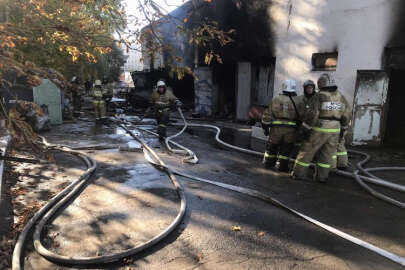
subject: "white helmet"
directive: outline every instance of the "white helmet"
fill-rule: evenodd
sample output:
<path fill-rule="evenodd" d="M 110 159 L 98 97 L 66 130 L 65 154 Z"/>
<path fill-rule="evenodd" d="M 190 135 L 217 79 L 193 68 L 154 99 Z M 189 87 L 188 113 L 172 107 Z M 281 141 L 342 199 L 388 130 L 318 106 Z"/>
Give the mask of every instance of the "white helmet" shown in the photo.
<path fill-rule="evenodd" d="M 102 84 L 101 80 L 95 80 L 95 86 L 102 86 Z"/>
<path fill-rule="evenodd" d="M 162 86 L 166 87 L 166 85 L 164 81 L 161 80 L 157 82 L 157 87 L 162 87 Z"/>
<path fill-rule="evenodd" d="M 282 91 L 285 92 L 292 93 L 296 93 L 296 81 L 291 79 L 288 79 L 284 81 L 282 85 Z"/>

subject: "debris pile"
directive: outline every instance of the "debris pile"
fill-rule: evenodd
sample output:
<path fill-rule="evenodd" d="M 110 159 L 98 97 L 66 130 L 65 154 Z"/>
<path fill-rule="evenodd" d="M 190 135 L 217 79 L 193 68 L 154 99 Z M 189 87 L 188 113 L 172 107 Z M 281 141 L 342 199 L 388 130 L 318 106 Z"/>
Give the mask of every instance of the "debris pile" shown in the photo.
<path fill-rule="evenodd" d="M 39 136 L 34 132 L 38 131 L 49 130 L 50 128 L 50 122 L 47 114 L 43 110 L 43 109 L 36 104 L 32 102 L 22 101 L 18 101 L 12 109 L 10 109 L 8 120 L 8 129 L 13 138 L 16 145 L 26 145 L 31 147 L 34 151 L 39 152 L 40 150 L 39 144 L 41 140 Z"/>

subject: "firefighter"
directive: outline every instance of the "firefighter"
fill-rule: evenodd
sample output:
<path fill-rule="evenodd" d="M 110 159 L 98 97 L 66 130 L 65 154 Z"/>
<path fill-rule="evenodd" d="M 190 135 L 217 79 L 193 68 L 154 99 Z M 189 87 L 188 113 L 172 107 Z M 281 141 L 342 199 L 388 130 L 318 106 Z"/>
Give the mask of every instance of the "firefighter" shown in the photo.
<path fill-rule="evenodd" d="M 312 98 L 316 93 L 315 88 L 315 84 L 312 80 L 308 80 L 304 82 L 303 86 L 303 90 L 304 94 L 298 97 L 300 101 L 300 103 L 299 101 L 301 107 L 300 111 L 305 114 L 305 112 L 308 108 L 309 110 L 309 104 L 312 99 Z"/>
<path fill-rule="evenodd" d="M 80 78 L 76 76 L 74 76 L 71 80 L 71 84 L 73 85 L 72 94 L 73 104 L 75 118 L 76 117 L 80 115 L 81 107 L 81 93 Z"/>
<path fill-rule="evenodd" d="M 333 165 L 333 156 L 336 152 L 340 137 L 341 139 L 348 128 L 351 115 L 351 109 L 345 97 L 337 90 L 337 86 L 333 78 L 330 74 L 322 74 L 318 80 L 318 87 L 320 91 L 315 97 L 310 107 L 307 112 L 303 117 L 303 122 L 300 128 L 306 136 L 306 138 L 297 157 L 292 176 L 297 179 L 308 179 L 308 172 L 311 161 L 317 156 L 315 179 L 320 182 L 326 182 L 328 178 L 329 172 Z"/>
<path fill-rule="evenodd" d="M 299 115 L 297 107 L 300 104 L 297 104 L 296 83 L 294 80 L 286 80 L 282 86 L 282 94 L 272 100 L 264 112 L 262 119 L 262 125 L 265 135 L 270 137 L 266 145 L 266 150 L 264 156 L 263 162 L 266 168 L 274 168 L 278 159 L 279 161 L 279 171 L 284 172 L 288 172 L 289 170 L 288 166 L 290 154 L 294 146 L 294 143 L 296 139 L 296 132 L 298 116 Z"/>
<path fill-rule="evenodd" d="M 298 110 L 299 114 L 300 121 L 299 126 L 300 126 L 302 121 L 301 119 L 306 113 L 309 110 L 311 102 L 316 94 L 316 88 L 315 84 L 312 80 L 308 80 L 304 82 L 303 87 L 303 92 L 304 94 L 297 97 Z M 303 139 L 304 134 L 301 133 L 302 129 L 298 128 L 297 136 L 294 149 L 293 148 L 292 155 L 291 155 L 293 159 L 295 159 L 301 147 Z"/>
<path fill-rule="evenodd" d="M 91 91 L 93 84 L 91 80 L 87 80 L 84 84 L 86 94 L 87 94 Z"/>
<path fill-rule="evenodd" d="M 108 112 L 110 108 L 110 104 L 113 97 L 113 85 L 110 83 L 109 82 L 108 78 L 104 77 L 102 82 L 103 86 L 103 98 L 106 104 L 105 107 L 106 107 L 106 111 Z"/>
<path fill-rule="evenodd" d="M 100 121 L 104 118 L 105 118 L 106 111 L 105 102 L 103 99 L 103 95 L 104 91 L 103 92 L 102 84 L 100 80 L 96 80 L 92 95 L 93 97 L 93 104 L 95 111 L 96 121 Z"/>
<path fill-rule="evenodd" d="M 170 106 L 174 105 L 179 108 L 182 104 L 173 93 L 171 89 L 167 89 L 167 84 L 162 80 L 158 80 L 156 88 L 153 92 L 151 98 L 151 102 L 154 107 L 155 111 L 155 116 L 157 121 L 158 127 L 157 133 L 158 133 L 161 140 L 166 136 L 166 129 L 169 122 L 170 114 Z"/>

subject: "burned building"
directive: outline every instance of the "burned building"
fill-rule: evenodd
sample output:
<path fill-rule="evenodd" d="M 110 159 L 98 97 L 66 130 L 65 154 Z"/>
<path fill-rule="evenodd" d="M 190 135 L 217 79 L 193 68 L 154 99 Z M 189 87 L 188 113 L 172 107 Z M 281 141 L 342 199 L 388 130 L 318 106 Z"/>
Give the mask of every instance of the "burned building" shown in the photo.
<path fill-rule="evenodd" d="M 248 111 L 251 104 L 266 105 L 272 96 L 274 76 L 274 61 L 271 29 L 268 23 L 267 4 L 259 2 L 247 5 L 237 5 L 233 0 L 210 1 L 190 1 L 169 14 L 169 20 L 155 27 L 157 33 L 162 34 L 162 40 L 171 46 L 171 53 L 155 54 L 151 56 L 149 52 L 143 54 L 145 70 L 159 69 L 173 61 L 173 55 L 181 57 L 181 61 L 177 61 L 176 65 L 192 67 L 199 80 L 195 80 L 190 76 L 185 78 L 187 82 L 181 85 L 184 90 L 180 91 L 175 87 L 175 94 L 181 98 L 184 93 L 192 91 L 194 95 L 196 113 L 203 115 L 224 114 L 236 115 L 237 120 L 248 120 Z M 195 48 L 189 44 L 187 36 L 181 34 L 176 35 L 179 26 L 192 29 L 200 24 L 202 20 L 209 20 L 217 22 L 221 30 L 228 31 L 235 28 L 235 34 L 231 37 L 236 41 L 223 47 L 216 44 L 210 44 L 210 46 Z M 212 49 L 222 57 L 222 64 L 214 61 L 208 66 L 204 60 L 206 53 Z M 169 78 L 171 84 L 176 83 Z"/>
<path fill-rule="evenodd" d="M 352 140 L 353 144 L 379 144 L 383 142 L 388 142 L 400 134 L 396 131 L 401 124 L 404 128 L 404 119 L 397 121 L 394 125 L 390 124 L 400 110 L 395 101 L 402 96 L 402 91 L 395 90 L 396 86 L 397 69 L 401 69 L 397 62 L 402 62 L 400 52 L 397 47 L 405 44 L 400 40 L 401 18 L 404 5 L 403 1 L 390 0 L 330 1 L 325 0 L 297 1 L 275 1 L 269 10 L 275 26 L 277 39 L 276 46 L 275 93 L 279 92 L 281 82 L 287 78 L 295 78 L 300 84 L 307 79 L 316 80 L 319 75 L 324 72 L 334 73 L 339 88 L 353 106 Z"/>
<path fill-rule="evenodd" d="M 176 52 L 183 57 L 184 65 L 194 67 L 194 72 L 203 80 L 194 82 L 193 88 L 196 98 L 196 109 L 210 114 L 220 110 L 225 106 L 230 106 L 237 120 L 247 120 L 250 106 L 267 104 L 273 96 L 280 94 L 282 81 L 288 78 L 295 79 L 299 87 L 307 78 L 316 81 L 321 73 L 333 73 L 341 91 L 353 106 L 352 143 L 356 145 L 367 144 L 398 143 L 405 144 L 402 139 L 405 135 L 405 116 L 400 111 L 404 93 L 400 87 L 405 70 L 405 43 L 403 37 L 405 2 L 400 0 L 343 0 L 339 1 L 327 0 L 218 0 L 214 1 L 190 1 L 170 14 L 180 19 L 167 25 L 165 31 L 176 48 Z M 194 14 L 187 23 L 191 26 L 206 17 L 216 20 L 224 30 L 236 29 L 235 42 L 223 48 L 216 48 L 223 57 L 223 64 L 214 63 L 208 66 L 203 62 L 204 48 L 192 49 L 186 40 L 174 36 L 173 27 L 182 24 L 192 9 Z M 209 97 L 212 106 L 207 110 L 203 110 L 202 101 L 198 98 L 200 94 Z M 303 90 L 298 87 L 300 95 Z"/>

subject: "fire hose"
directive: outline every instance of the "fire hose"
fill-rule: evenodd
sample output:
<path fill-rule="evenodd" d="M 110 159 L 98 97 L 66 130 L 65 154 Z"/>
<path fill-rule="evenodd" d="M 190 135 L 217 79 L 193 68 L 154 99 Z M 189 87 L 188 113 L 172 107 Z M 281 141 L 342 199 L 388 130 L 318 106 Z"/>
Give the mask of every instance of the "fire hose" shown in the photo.
<path fill-rule="evenodd" d="M 266 194 L 248 188 L 240 187 L 213 181 L 183 173 L 172 169 L 173 172 L 178 175 L 196 181 L 202 182 L 220 187 L 257 198 L 269 202 L 290 212 L 326 230 L 351 242 L 367 249 L 395 262 L 401 265 L 405 266 L 405 258 L 392 253 L 341 231 L 333 227 L 318 221 L 291 208 Z M 352 173 L 339 170 L 335 171 L 342 176 L 353 177 L 359 184 L 373 195 L 377 197 L 400 207 L 404 209 L 404 204 L 375 191 L 363 182 L 365 181 L 400 191 L 405 191 L 405 187 L 385 181 L 377 177 L 370 173 L 371 171 L 394 170 L 404 171 L 405 168 L 401 167 L 370 168 L 366 169 L 361 167 L 369 161 L 371 157 L 367 154 L 359 151 L 350 150 L 349 152 L 365 156 L 366 158 L 358 163 L 357 165 L 360 171 L 368 175 L 368 177 L 360 175 L 358 170 Z M 187 126 L 194 127 L 199 127 L 210 128 L 216 130 L 215 140 L 222 145 L 228 148 L 248 154 L 256 155 L 261 157 L 264 153 L 248 149 L 238 147 L 225 142 L 220 139 L 221 130 L 217 126 L 205 124 L 192 124 L 188 123 Z M 138 129 L 159 137 L 160 135 L 145 129 L 134 126 Z M 152 164 L 163 169 L 162 167 L 155 163 L 146 155 L 147 160 Z M 136 137 L 128 128 L 124 127 L 124 128 L 131 136 Z M 179 110 L 180 115 L 185 124 L 186 121 L 180 109 Z M 178 135 L 169 137 L 172 139 Z M 184 132 L 184 127 L 180 133 Z M 291 162 L 296 160 L 290 159 Z"/>
<path fill-rule="evenodd" d="M 35 250 L 41 255 L 51 261 L 65 264 L 76 265 L 82 264 L 86 265 L 93 264 L 100 264 L 118 261 L 124 258 L 138 253 L 154 245 L 162 240 L 172 232 L 179 224 L 182 220 L 186 210 L 186 199 L 182 185 L 178 182 L 173 173 L 150 147 L 140 139 L 132 134 L 135 139 L 143 146 L 144 152 L 149 154 L 155 159 L 155 163 L 160 165 L 162 169 L 167 173 L 180 199 L 180 209 L 176 217 L 167 228 L 146 242 L 126 250 L 112 254 L 100 256 L 88 257 L 77 257 L 60 255 L 55 253 L 44 247 L 41 241 L 42 233 L 47 223 L 56 213 L 59 209 L 71 201 L 89 181 L 90 177 L 94 172 L 96 168 L 96 162 L 84 153 L 73 150 L 66 146 L 49 144 L 43 137 L 44 144 L 49 148 L 61 151 L 78 156 L 85 162 L 88 168 L 84 174 L 77 180 L 71 184 L 53 198 L 34 215 L 25 226 L 18 238 L 14 249 L 12 261 L 12 269 L 15 270 L 23 269 L 22 255 L 24 244 L 28 234 L 33 226 L 37 223 L 33 237 Z"/>
<path fill-rule="evenodd" d="M 336 169 L 335 171 L 338 175 L 354 178 L 359 184 L 361 186 L 374 196 L 385 201 L 395 205 L 401 208 L 405 208 L 405 203 L 396 200 L 376 191 L 365 183 L 367 182 L 389 188 L 394 190 L 399 191 L 405 192 L 405 186 L 392 183 L 384 180 L 377 177 L 370 172 L 381 171 L 405 171 L 405 167 L 388 167 L 368 168 L 366 169 L 362 166 L 369 161 L 371 157 L 367 154 L 363 152 L 351 150 L 348 150 L 349 153 L 357 154 L 366 157 L 357 164 L 358 170 L 356 170 L 352 173 Z M 248 154 L 262 157 L 264 153 L 248 149 L 241 148 L 227 143 L 221 140 L 220 137 L 221 130 L 216 126 L 211 125 L 207 124 L 190 124 L 189 122 L 188 126 L 193 127 L 200 127 L 213 129 L 216 131 L 215 140 L 220 144 L 227 148 L 231 149 Z M 367 175 L 368 176 L 359 175 L 359 171 Z M 295 162 L 294 158 L 289 161 Z M 312 163 L 311 166 L 315 166 Z"/>
<path fill-rule="evenodd" d="M 387 202 L 395 205 L 401 208 L 405 208 L 405 203 L 396 200 L 376 191 L 364 182 L 366 182 L 392 189 L 398 191 L 405 192 L 405 186 L 396 184 L 389 181 L 384 180 L 378 177 L 370 172 L 383 171 L 405 171 L 405 167 L 388 167 L 366 168 L 363 167 L 366 163 L 370 161 L 371 157 L 366 153 L 359 151 L 352 150 L 348 150 L 349 153 L 359 155 L 365 157 L 365 158 L 356 164 L 358 169 L 352 173 L 336 169 L 335 171 L 337 174 L 355 179 L 359 185 L 365 189 L 371 194 L 376 197 Z M 179 111 L 180 115 L 183 121 L 190 127 L 194 127 L 207 128 L 212 129 L 216 131 L 215 140 L 221 145 L 227 148 L 235 150 L 240 152 L 257 156 L 262 157 L 264 153 L 248 149 L 243 148 L 227 143 L 220 139 L 221 130 L 217 126 L 206 124 L 195 124 L 187 123 L 180 109 Z M 170 136 L 171 140 L 177 136 Z M 295 160 L 290 158 L 290 161 L 295 162 Z M 365 176 L 358 173 L 360 172 L 366 175 Z M 173 124 L 177 126 L 182 124 Z M 311 166 L 315 166 L 312 163 Z"/>
<path fill-rule="evenodd" d="M 405 258 L 392 253 L 316 220 L 297 211 L 289 207 L 268 195 L 252 189 L 230 185 L 193 176 L 179 172 L 168 167 L 153 150 L 129 129 L 125 125 L 123 121 L 117 123 L 142 145 L 145 157 L 151 164 L 166 172 L 170 178 L 180 199 L 180 209 L 176 217 L 168 227 L 156 236 L 144 243 L 132 248 L 112 254 L 93 257 L 70 257 L 57 254 L 45 248 L 41 242 L 42 231 L 47 223 L 56 213 L 60 208 L 70 202 L 88 182 L 96 167 L 96 162 L 83 152 L 73 150 L 66 146 L 49 144 L 44 140 L 44 144 L 48 147 L 78 156 L 85 162 L 88 168 L 84 174 L 79 178 L 54 197 L 33 216 L 26 225 L 20 235 L 15 246 L 13 256 L 12 270 L 23 269 L 22 260 L 22 253 L 24 244 L 27 236 L 32 227 L 37 223 L 34 234 L 34 246 L 38 253 L 51 261 L 56 262 L 73 265 L 77 264 L 96 264 L 113 262 L 138 253 L 148 248 L 162 240 L 172 232 L 181 221 L 186 210 L 186 200 L 183 188 L 174 175 L 175 174 L 192 180 L 206 183 L 254 197 L 269 202 L 290 212 L 297 216 L 349 241 L 365 248 L 405 267 Z M 240 148 L 223 142 L 219 137 L 220 129 L 212 125 L 188 124 L 188 126 L 213 128 L 217 130 L 216 139 L 218 142 L 229 148 L 249 154 L 262 155 L 261 153 L 247 149 Z M 370 171 L 376 171 L 376 169 L 359 169 L 370 177 L 359 176 L 357 170 L 354 174 L 357 180 L 367 180 L 367 178 L 374 178 Z M 175 136 L 171 136 L 165 142 L 166 144 L 171 143 L 176 146 L 181 145 L 170 140 L 176 137 L 183 132 L 185 128 Z M 378 181 L 382 185 L 386 185 L 385 181 L 376 178 L 372 181 Z M 179 111 L 187 127 L 185 119 L 180 110 Z M 188 153 L 185 147 L 181 146 L 181 149 Z M 140 129 L 156 135 L 155 133 L 139 128 Z M 362 165 L 367 161 L 363 160 Z M 346 171 L 341 174 L 346 175 Z"/>

